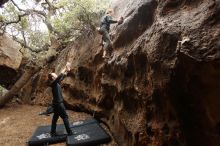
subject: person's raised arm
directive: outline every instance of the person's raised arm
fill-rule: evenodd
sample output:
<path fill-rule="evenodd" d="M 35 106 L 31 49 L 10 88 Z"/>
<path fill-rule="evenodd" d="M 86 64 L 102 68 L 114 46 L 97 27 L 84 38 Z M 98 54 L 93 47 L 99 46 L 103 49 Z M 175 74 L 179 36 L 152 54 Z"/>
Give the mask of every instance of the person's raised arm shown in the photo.
<path fill-rule="evenodd" d="M 117 20 L 113 20 L 111 16 L 106 16 L 106 20 L 107 22 L 112 24 L 113 23 L 118 23 L 118 21 Z"/>
<path fill-rule="evenodd" d="M 64 68 L 61 72 L 61 74 L 65 74 L 66 75 L 70 70 L 70 64 L 71 63 L 67 62 Z"/>
<path fill-rule="evenodd" d="M 108 16 L 106 17 L 107 21 L 108 22 L 112 24 L 114 23 L 118 23 L 119 25 L 123 23 L 124 19 L 123 17 L 119 17 L 121 18 L 118 20 L 113 20 L 111 16 Z"/>
<path fill-rule="evenodd" d="M 61 72 L 57 78 L 54 82 L 61 82 L 64 78 L 66 74 L 67 76 L 67 74 L 70 70 L 70 64 L 68 61 L 65 66 L 61 71 Z"/>

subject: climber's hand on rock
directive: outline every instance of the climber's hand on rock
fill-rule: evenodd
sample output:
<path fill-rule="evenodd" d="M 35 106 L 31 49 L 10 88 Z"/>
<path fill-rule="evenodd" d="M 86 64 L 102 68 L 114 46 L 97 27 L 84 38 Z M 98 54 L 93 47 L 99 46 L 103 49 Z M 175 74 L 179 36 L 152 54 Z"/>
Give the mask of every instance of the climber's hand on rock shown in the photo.
<path fill-rule="evenodd" d="M 120 17 L 120 20 L 119 18 L 118 23 L 119 25 L 123 23 L 124 19 L 123 17 Z"/>
<path fill-rule="evenodd" d="M 70 62 L 67 62 L 66 65 L 66 71 L 70 72 L 68 71 L 70 71 L 70 66 L 71 66 Z"/>
<path fill-rule="evenodd" d="M 113 43 L 114 42 L 110 41 L 110 46 L 113 47 Z"/>

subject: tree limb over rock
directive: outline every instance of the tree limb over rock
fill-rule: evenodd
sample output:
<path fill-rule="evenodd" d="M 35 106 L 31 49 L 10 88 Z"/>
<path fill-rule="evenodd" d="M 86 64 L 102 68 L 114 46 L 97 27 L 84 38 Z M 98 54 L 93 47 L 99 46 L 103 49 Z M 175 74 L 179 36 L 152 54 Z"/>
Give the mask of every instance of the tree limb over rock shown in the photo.
<path fill-rule="evenodd" d="M 28 67 L 23 74 L 14 85 L 4 96 L 0 97 L 0 108 L 1 108 L 12 99 L 13 99 L 14 96 L 17 95 L 20 90 L 31 78 L 40 68 L 38 67 Z"/>

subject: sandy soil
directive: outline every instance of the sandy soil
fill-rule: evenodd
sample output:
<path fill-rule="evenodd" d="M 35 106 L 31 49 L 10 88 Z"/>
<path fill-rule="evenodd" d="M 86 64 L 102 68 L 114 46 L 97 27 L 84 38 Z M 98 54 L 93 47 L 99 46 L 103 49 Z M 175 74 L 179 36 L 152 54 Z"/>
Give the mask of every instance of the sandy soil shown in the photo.
<path fill-rule="evenodd" d="M 38 114 L 46 109 L 47 108 L 39 106 L 21 105 L 15 104 L 12 104 L 8 105 L 2 109 L 0 109 L 0 146 L 23 146 L 27 145 L 27 141 L 31 136 L 36 128 L 41 125 L 47 125 L 51 123 L 51 120 L 52 116 L 39 116 Z M 92 116 L 82 113 L 78 113 L 71 111 L 67 111 L 70 119 L 70 121 L 73 121 L 82 120 Z M 115 142 L 113 140 L 111 143 L 103 145 L 101 146 L 116 146 Z M 62 144 L 56 144 L 53 146 L 63 146 L 67 145 L 64 143 L 60 143 Z M 62 123 L 62 122 L 61 118 L 60 120 L 59 118 L 58 123 Z"/>

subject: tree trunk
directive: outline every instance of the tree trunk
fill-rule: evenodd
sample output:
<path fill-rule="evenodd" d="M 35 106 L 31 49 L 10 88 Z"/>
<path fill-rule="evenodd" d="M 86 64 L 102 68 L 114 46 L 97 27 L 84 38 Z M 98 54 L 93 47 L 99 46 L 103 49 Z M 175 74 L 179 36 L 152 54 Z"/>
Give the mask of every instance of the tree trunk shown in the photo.
<path fill-rule="evenodd" d="M 26 69 L 22 76 L 19 79 L 14 85 L 4 96 L 0 97 L 0 108 L 1 108 L 13 98 L 20 90 L 28 81 L 38 70 L 38 68 L 28 68 L 30 69 Z"/>

